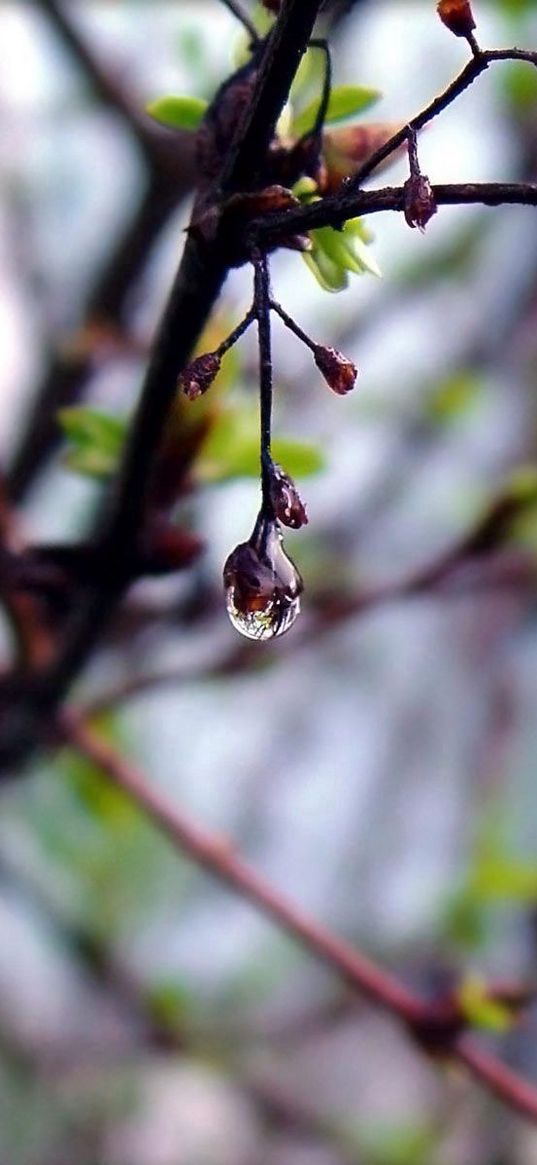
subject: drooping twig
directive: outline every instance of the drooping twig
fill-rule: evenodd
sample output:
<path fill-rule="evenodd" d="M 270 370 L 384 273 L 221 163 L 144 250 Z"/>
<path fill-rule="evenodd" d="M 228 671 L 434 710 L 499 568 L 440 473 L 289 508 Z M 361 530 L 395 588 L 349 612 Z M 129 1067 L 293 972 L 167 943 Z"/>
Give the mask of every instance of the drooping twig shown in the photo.
<path fill-rule="evenodd" d="M 130 290 L 142 271 L 157 236 L 194 181 L 194 145 L 192 135 L 183 132 L 171 134 L 155 125 L 141 113 L 139 100 L 124 89 L 104 66 L 65 8 L 55 0 L 39 0 L 40 8 L 80 67 L 98 99 L 119 117 L 138 145 L 148 175 L 147 186 L 140 203 L 111 252 L 88 294 L 79 330 L 82 337 L 95 326 L 123 327 L 125 306 Z M 82 344 L 67 353 L 62 343 L 51 351 L 48 366 L 35 393 L 35 401 L 12 453 L 6 474 L 6 483 L 10 499 L 18 500 L 38 474 L 45 460 L 58 444 L 60 437 L 56 416 L 59 409 L 75 403 L 82 395 L 93 370 L 93 360 Z"/>
<path fill-rule="evenodd" d="M 269 272 L 266 255 L 256 254 L 253 259 L 254 269 L 254 303 L 257 320 L 259 345 L 260 434 L 260 453 L 262 496 L 262 511 L 263 517 L 270 520 L 273 516 L 273 505 L 271 495 L 271 436 L 272 414 L 273 377 L 271 345 L 270 296 Z"/>
<path fill-rule="evenodd" d="M 83 753 L 118 785 L 163 831 L 175 846 L 208 872 L 252 904 L 330 968 L 349 986 L 398 1017 L 421 1044 L 429 1050 L 452 1057 L 466 1066 L 475 1078 L 490 1089 L 502 1101 L 533 1122 L 537 1124 L 537 1089 L 457 1030 L 440 1022 L 434 1004 L 429 1005 L 356 949 L 337 937 L 290 902 L 241 858 L 225 839 L 208 834 L 171 805 L 159 791 L 148 785 L 141 773 L 105 742 L 74 713 L 65 711 L 58 721 L 59 738 Z"/>

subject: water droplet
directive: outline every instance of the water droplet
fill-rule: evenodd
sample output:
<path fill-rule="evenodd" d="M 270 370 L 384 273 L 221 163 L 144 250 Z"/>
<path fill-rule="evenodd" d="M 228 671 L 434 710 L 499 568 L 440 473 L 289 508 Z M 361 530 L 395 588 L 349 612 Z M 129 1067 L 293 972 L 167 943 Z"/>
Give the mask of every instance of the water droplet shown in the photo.
<path fill-rule="evenodd" d="M 300 597 L 303 587 L 301 576 L 283 549 L 281 534 L 276 522 L 260 517 L 249 541 L 238 545 L 229 556 L 224 567 L 224 581 L 227 609 L 231 622 L 240 633 L 251 639 L 267 640 L 285 633 L 294 623 L 300 611 Z"/>

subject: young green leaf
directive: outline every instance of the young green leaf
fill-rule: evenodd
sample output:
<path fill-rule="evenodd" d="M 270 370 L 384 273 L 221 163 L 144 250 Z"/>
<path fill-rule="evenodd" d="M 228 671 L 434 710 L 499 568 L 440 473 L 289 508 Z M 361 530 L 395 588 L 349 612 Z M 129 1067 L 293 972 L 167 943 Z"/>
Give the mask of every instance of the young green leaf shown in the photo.
<path fill-rule="evenodd" d="M 348 273 L 341 265 L 336 264 L 322 248 L 314 243 L 312 251 L 303 253 L 302 258 L 319 284 L 324 290 L 334 293 L 345 289 L 348 285 Z"/>
<path fill-rule="evenodd" d="M 92 477 L 107 478 L 115 472 L 125 439 L 126 431 L 126 422 L 121 418 L 81 406 L 76 406 L 60 410 L 57 417 L 70 446 L 65 461 L 68 467 L 74 471 Z"/>
<path fill-rule="evenodd" d="M 209 103 L 203 99 L 192 96 L 176 96 L 170 95 L 158 99 L 147 105 L 146 111 L 153 119 L 170 128 L 194 131 L 198 130 Z"/>
<path fill-rule="evenodd" d="M 462 1014 L 471 1026 L 490 1031 L 501 1032 L 509 1030 L 513 1025 L 515 1017 L 512 1010 L 504 1003 L 491 997 L 488 991 L 486 981 L 479 976 L 469 974 L 457 990 L 457 998 Z"/>
<path fill-rule="evenodd" d="M 330 124 L 354 117 L 364 112 L 373 106 L 380 99 L 381 94 L 378 90 L 361 86 L 344 85 L 332 90 L 324 123 Z M 319 104 L 319 97 L 307 105 L 305 109 L 298 113 L 293 120 L 293 136 L 300 137 L 313 128 Z"/>
<path fill-rule="evenodd" d="M 218 483 L 242 477 L 257 477 L 259 473 L 259 439 L 257 410 L 229 408 L 222 411 L 210 430 L 196 462 L 196 477 L 204 483 Z M 286 472 L 296 477 L 312 475 L 323 467 L 323 456 L 314 445 L 292 439 L 274 439 L 272 450 L 274 459 L 285 467 Z"/>

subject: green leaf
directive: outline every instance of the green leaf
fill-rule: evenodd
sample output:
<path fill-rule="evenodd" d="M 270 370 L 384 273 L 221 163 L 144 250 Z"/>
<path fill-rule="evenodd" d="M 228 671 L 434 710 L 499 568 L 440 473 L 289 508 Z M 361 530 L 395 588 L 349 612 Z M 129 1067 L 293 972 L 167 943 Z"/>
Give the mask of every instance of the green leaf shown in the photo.
<path fill-rule="evenodd" d="M 203 445 L 196 463 L 196 476 L 204 483 L 219 483 L 242 477 L 259 477 L 259 426 L 257 410 L 230 408 L 222 411 L 210 430 L 208 436 Z M 272 449 L 275 460 L 282 464 L 287 472 L 294 476 L 307 476 L 317 473 L 323 466 L 323 457 L 315 445 L 286 438 L 274 440 Z"/>
<path fill-rule="evenodd" d="M 332 90 L 325 119 L 326 124 L 334 123 L 351 118 L 368 110 L 380 99 L 381 94 L 378 90 L 361 86 L 344 85 Z M 320 98 L 316 98 L 305 107 L 293 120 L 293 136 L 300 137 L 313 128 L 320 102 Z"/>
<path fill-rule="evenodd" d="M 471 877 L 472 890 L 484 900 L 509 901 L 526 904 L 537 904 L 537 862 L 518 860 L 494 854 L 481 856 L 477 861 Z"/>
<path fill-rule="evenodd" d="M 201 98 L 190 96 L 176 96 L 170 95 L 158 99 L 147 105 L 146 112 L 155 120 L 164 125 L 172 128 L 193 131 L 197 130 L 208 107 L 208 102 Z"/>
<path fill-rule="evenodd" d="M 320 246 L 316 246 L 314 241 L 312 252 L 302 252 L 302 258 L 322 288 L 330 292 L 338 292 L 348 287 L 348 276 L 346 270 L 332 260 Z"/>
<path fill-rule="evenodd" d="M 330 227 L 322 227 L 311 231 L 312 251 L 303 253 L 302 257 L 317 280 L 324 289 L 333 292 L 339 291 L 348 286 L 348 271 L 359 275 L 368 272 L 380 277 L 381 273 L 376 262 L 363 241 L 364 228 L 358 219 L 352 219 L 340 231 Z"/>
<path fill-rule="evenodd" d="M 76 406 L 60 410 L 58 414 L 59 423 L 71 446 L 67 453 L 65 460 L 66 465 L 74 471 L 91 477 L 106 478 L 115 472 L 125 439 L 127 426 L 124 419 L 89 408 Z"/>
<path fill-rule="evenodd" d="M 315 242 L 336 265 L 355 274 L 363 274 L 367 271 L 380 277 L 380 269 L 357 233 L 351 230 L 343 229 L 339 231 L 331 227 L 323 227 L 311 232 Z"/>
<path fill-rule="evenodd" d="M 171 1032 L 182 1026 L 192 1009 L 192 1001 L 187 989 L 179 980 L 165 980 L 151 987 L 146 1002 L 152 1016 L 158 1024 L 166 1028 Z"/>
<path fill-rule="evenodd" d="M 440 383 L 434 394 L 425 401 L 424 410 L 426 419 L 435 424 L 448 425 L 459 421 L 467 415 L 472 407 L 482 399 L 483 391 L 483 382 L 473 371 L 463 369 L 450 376 Z"/>
<path fill-rule="evenodd" d="M 503 1003 L 490 997 L 485 980 L 478 976 L 468 975 L 457 991 L 457 1000 L 463 1015 L 473 1027 L 496 1032 L 503 1032 L 512 1027 L 515 1020 L 513 1010 Z"/>

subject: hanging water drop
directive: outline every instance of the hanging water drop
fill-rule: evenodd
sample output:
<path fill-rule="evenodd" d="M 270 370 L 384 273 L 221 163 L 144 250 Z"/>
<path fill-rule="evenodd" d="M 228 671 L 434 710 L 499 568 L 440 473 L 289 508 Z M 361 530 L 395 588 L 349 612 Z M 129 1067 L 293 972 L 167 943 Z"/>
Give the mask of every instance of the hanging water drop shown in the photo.
<path fill-rule="evenodd" d="M 242 634 L 251 639 L 267 640 L 283 634 L 293 625 L 300 611 L 300 595 L 303 589 L 303 584 L 300 574 L 283 549 L 281 534 L 276 522 L 260 516 L 249 541 L 238 545 L 229 556 L 224 567 L 224 584 L 227 610 L 232 624 Z"/>

